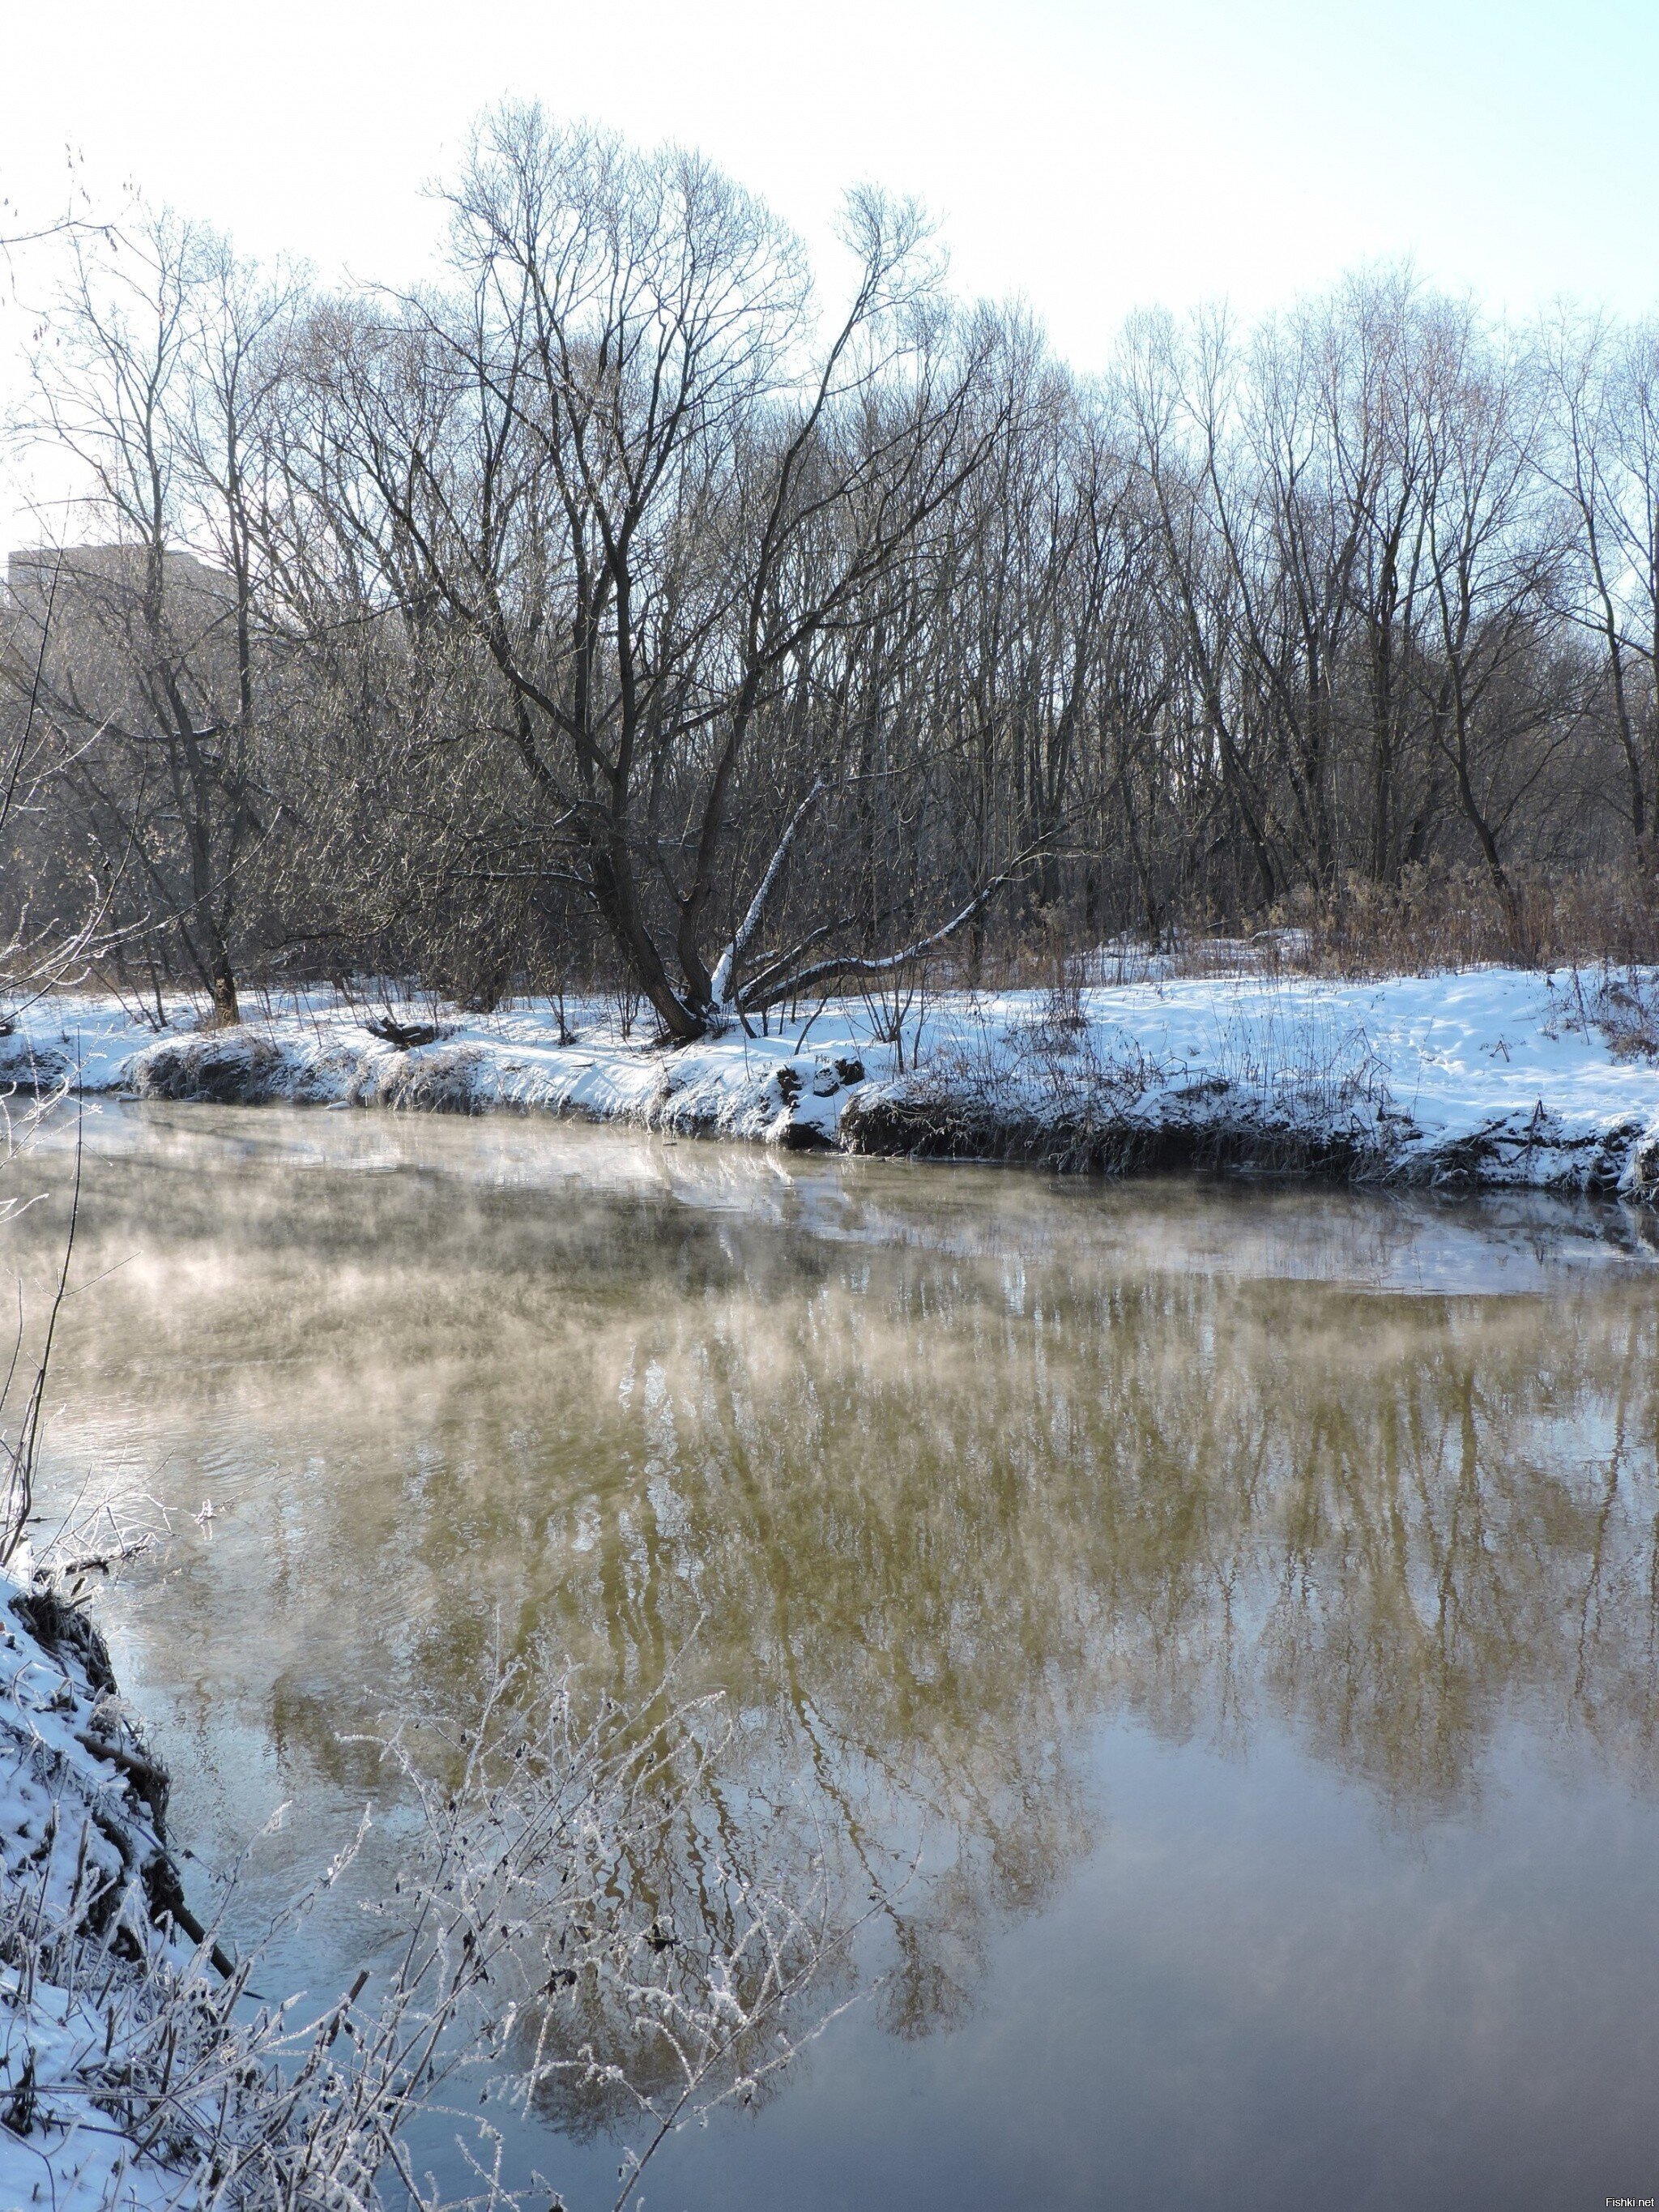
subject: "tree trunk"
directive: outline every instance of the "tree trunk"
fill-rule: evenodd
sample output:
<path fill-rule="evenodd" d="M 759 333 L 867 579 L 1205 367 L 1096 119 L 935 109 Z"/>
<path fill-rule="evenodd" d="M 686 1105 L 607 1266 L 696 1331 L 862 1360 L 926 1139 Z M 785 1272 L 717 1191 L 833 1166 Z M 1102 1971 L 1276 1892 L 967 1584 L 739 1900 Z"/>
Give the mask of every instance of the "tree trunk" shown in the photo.
<path fill-rule="evenodd" d="M 240 1021 L 239 1000 L 234 978 L 228 960 L 222 953 L 214 960 L 211 981 L 211 1012 L 210 1026 L 216 1028 L 238 1026 Z"/>

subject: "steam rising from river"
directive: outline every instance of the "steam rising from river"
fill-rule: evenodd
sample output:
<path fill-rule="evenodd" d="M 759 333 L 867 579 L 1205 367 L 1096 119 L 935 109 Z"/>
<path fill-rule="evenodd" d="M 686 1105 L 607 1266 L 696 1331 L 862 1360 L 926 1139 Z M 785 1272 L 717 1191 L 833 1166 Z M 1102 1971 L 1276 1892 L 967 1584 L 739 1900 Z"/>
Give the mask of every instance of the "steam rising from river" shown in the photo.
<path fill-rule="evenodd" d="M 786 1856 L 825 1839 L 850 1895 L 922 1862 L 885 1920 L 883 2019 L 912 2038 L 971 2010 L 994 1929 L 1044 1908 L 1107 1832 L 1112 1794 L 1090 1750 L 1114 1721 L 1239 1759 L 1265 1734 L 1362 1785 L 1384 1828 L 1424 1829 L 1477 1811 L 1498 1745 L 1519 1728 L 1565 1765 L 1652 1789 L 1659 1640 L 1659 1308 L 1638 1224 L 1534 1201 L 1471 1209 L 1290 1190 L 1071 1187 L 990 1171 L 782 1159 L 579 1130 L 194 1109 L 108 1118 L 90 1158 L 77 1274 L 114 1269 L 65 1314 L 52 1482 L 147 1479 L 179 1516 L 164 1595 L 135 1591 L 122 1627 L 140 1676 L 172 1683 L 172 1737 L 205 1747 L 219 1795 L 197 1794 L 204 1844 L 246 1832 L 279 1795 L 339 1808 L 374 1784 L 340 1735 L 403 1700 L 465 1705 L 492 1637 L 572 1656 L 596 1695 L 720 1686 L 736 1716 L 719 1818 Z M 26 1269 L 46 1270 L 62 1210 L 40 1206 L 7 1232 Z M 688 1911 L 695 1851 L 663 1877 Z"/>

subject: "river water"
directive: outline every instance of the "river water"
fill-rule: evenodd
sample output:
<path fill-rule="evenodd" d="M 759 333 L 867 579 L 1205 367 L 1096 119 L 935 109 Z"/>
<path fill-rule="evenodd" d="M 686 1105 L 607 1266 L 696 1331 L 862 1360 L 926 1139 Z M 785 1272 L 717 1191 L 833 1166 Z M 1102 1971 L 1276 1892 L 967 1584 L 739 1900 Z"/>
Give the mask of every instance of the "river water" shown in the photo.
<path fill-rule="evenodd" d="M 495 1639 L 568 1654 L 587 1683 L 633 1699 L 663 1680 L 726 1693 L 742 1774 L 723 1818 L 766 1817 L 769 1850 L 814 1833 L 838 1867 L 889 1892 L 833 1994 L 874 1981 L 761 2106 L 677 2139 L 649 2176 L 650 2206 L 975 2212 L 994 2207 L 1588 2207 L 1659 2184 L 1659 1279 L 1641 1222 L 1541 1200 L 1456 1204 L 1265 1185 L 1067 1182 L 1013 1171 L 817 1159 L 530 1121 L 103 1105 L 86 1114 L 80 1231 L 55 1362 L 46 1495 L 150 1493 L 174 1532 L 101 1603 L 123 1685 L 175 1772 L 173 1828 L 205 1869 L 228 1864 L 280 1804 L 289 1811 L 250 1854 L 233 1912 L 249 1929 L 322 1860 L 383 1784 L 351 1734 L 410 1701 L 464 1709 Z M 577 2206 L 611 2201 L 617 2147 L 588 2114 L 554 2112 L 515 2145 Z M 344 1900 L 318 1912 L 270 1967 L 322 1991 L 348 1979 L 368 1938 Z M 62 1131 L 33 1161 L 50 1199 L 5 1228 L 4 1257 L 39 1286 L 61 1237 L 70 1153 Z"/>

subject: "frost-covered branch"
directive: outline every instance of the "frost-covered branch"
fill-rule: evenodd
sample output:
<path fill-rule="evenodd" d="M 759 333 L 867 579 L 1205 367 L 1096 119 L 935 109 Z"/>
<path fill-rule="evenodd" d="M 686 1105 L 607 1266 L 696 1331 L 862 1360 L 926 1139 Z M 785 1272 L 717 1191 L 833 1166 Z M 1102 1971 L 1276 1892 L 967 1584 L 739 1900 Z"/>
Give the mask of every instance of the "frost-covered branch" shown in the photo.
<path fill-rule="evenodd" d="M 272 1946 L 325 1894 L 350 1884 L 372 1811 L 310 1887 L 240 1959 L 228 1955 L 234 1876 L 204 1925 L 186 1908 L 164 1833 L 167 1778 L 118 1701 L 98 1633 L 50 1583 L 27 1592 L 0 1577 L 0 1632 L 11 1649 L 0 1676 L 0 2196 L 19 2161 L 37 2156 L 65 2184 L 85 2172 L 89 2191 L 58 2199 L 88 2212 L 123 2164 L 143 2179 L 132 2202 L 254 2212 L 368 2212 L 384 2201 L 522 2208 L 527 2197 L 505 2170 L 503 2140 L 479 2102 L 531 2113 L 553 2095 L 599 2106 L 638 2141 L 623 2156 L 623 2198 L 675 2131 L 723 2102 L 750 2100 L 823 2021 L 809 1995 L 825 1959 L 844 1942 L 812 1870 L 786 1885 L 709 1852 L 678 1917 L 664 1881 L 680 1838 L 697 1820 L 726 1731 L 718 1701 L 585 1710 L 574 1677 L 539 1693 L 528 1668 L 496 1662 L 476 1717 L 465 1729 L 408 1719 L 374 1741 L 391 1798 L 416 1810 L 418 1833 L 390 1886 L 363 1904 L 380 1930 L 348 1990 L 324 2002 L 265 1994 Z M 447 2115 L 477 2191 L 447 2199 L 413 2172 L 403 2140 L 412 2118 Z M 484 2083 L 453 2108 L 443 2102 L 463 2072 Z M 25 1862 L 27 1834 L 43 1826 L 47 1844 Z"/>
<path fill-rule="evenodd" d="M 1030 845 L 981 887 L 972 898 L 939 927 L 887 954 L 872 957 L 849 954 L 832 956 L 770 982 L 748 1009 L 757 1013 L 829 981 L 886 975 L 927 957 L 943 946 L 981 913 L 998 891 L 1020 877 L 1048 845 L 1046 837 Z"/>
<path fill-rule="evenodd" d="M 711 994 L 716 1012 L 725 1014 L 736 1010 L 738 966 L 752 941 L 781 874 L 791 848 L 805 818 L 827 786 L 822 775 L 815 780 L 793 814 L 780 839 L 748 908 L 717 963 L 711 979 Z"/>

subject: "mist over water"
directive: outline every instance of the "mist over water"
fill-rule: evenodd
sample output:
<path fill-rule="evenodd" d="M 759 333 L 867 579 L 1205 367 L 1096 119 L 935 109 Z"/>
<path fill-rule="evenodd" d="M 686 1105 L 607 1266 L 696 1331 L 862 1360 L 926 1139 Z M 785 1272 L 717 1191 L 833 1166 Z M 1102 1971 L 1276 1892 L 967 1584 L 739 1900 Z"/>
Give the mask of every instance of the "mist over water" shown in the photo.
<path fill-rule="evenodd" d="M 88 1111 L 76 1273 L 55 1364 L 49 1494 L 148 1489 L 172 1511 L 175 1536 L 104 1605 L 122 1684 L 174 1770 L 173 1831 L 208 1866 L 223 1864 L 284 1801 L 287 1821 L 254 1852 L 234 1910 L 248 1929 L 325 1856 L 385 1784 L 354 1733 L 391 1711 L 465 1711 L 496 1648 L 567 1655 L 594 1696 L 720 1689 L 734 1719 L 715 1817 L 738 1851 L 781 1871 L 823 1850 L 849 1902 L 891 1889 L 836 1990 L 879 1980 L 767 2103 L 677 2144 L 646 2191 L 653 2206 L 1567 2205 L 1654 2185 L 1659 2021 L 1659 1278 L 1640 1224 L 1616 1212 L 1527 1200 L 1474 1206 L 1267 1186 L 1061 1183 L 1024 1174 L 787 1157 L 556 1126 L 313 1113 L 109 1108 Z M 599 2200 L 617 2162 L 603 2110 L 565 2108 L 526 2150 L 575 2204 Z M 317 1915 L 278 1963 L 318 1990 L 350 1978 L 368 1939 L 344 1899 Z M 62 1133 L 36 1159 L 54 1196 L 0 1231 L 25 1278 L 46 1279 L 61 1239 L 70 1154 Z M 696 1909 L 688 1863 L 653 1871 L 682 1919 Z M 367 1867 L 396 1851 L 395 1806 Z"/>

